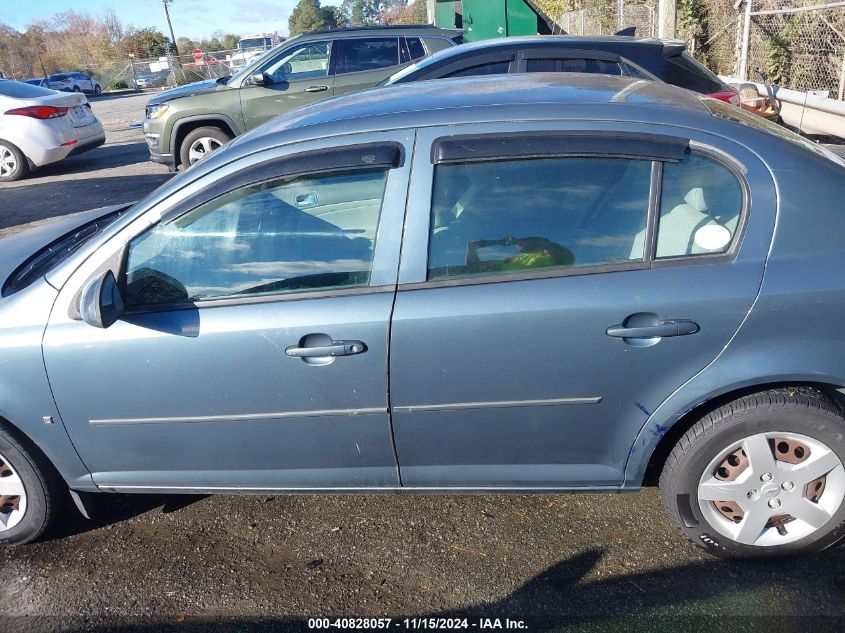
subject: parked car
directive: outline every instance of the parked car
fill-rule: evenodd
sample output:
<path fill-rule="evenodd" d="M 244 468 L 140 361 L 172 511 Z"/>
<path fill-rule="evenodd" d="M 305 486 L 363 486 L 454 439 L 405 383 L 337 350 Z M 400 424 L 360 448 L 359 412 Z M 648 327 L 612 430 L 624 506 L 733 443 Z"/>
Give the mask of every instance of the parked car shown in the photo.
<path fill-rule="evenodd" d="M 554 72 L 579 72 L 609 74 L 661 80 L 736 105 L 740 103 L 738 92 L 686 52 L 686 42 L 679 40 L 664 40 L 626 36 L 537 36 L 515 37 L 480 41 L 441 51 L 404 68 L 386 80 L 386 84 L 404 83 L 440 78 L 513 73 Z"/>
<path fill-rule="evenodd" d="M 169 69 L 164 70 L 144 72 L 136 75 L 135 80 L 135 87 L 138 89 L 153 88 L 157 88 L 165 86 L 171 73 Z"/>
<path fill-rule="evenodd" d="M 24 84 L 25 83 L 32 85 L 48 88 L 47 79 L 43 77 L 39 78 L 32 78 L 25 80 Z"/>
<path fill-rule="evenodd" d="M 66 94 L 21 82 L 0 79 L 0 182 L 17 180 L 26 177 L 32 170 L 90 150 L 103 144 L 105 140 L 103 127 L 92 111 L 85 97 L 80 94 Z"/>
<path fill-rule="evenodd" d="M 190 84 L 157 95 L 148 102 L 143 126 L 152 161 L 169 165 L 174 169 L 181 165 L 189 166 L 220 147 L 234 137 L 286 112 L 332 96 L 373 87 L 403 66 L 432 52 L 455 45 L 462 35 L 460 31 L 440 29 L 429 25 L 401 25 L 319 30 L 289 39 L 254 60 L 230 77 Z"/>
<path fill-rule="evenodd" d="M 79 72 L 70 72 L 68 73 L 59 73 L 53 74 L 48 77 L 48 87 L 55 90 L 75 92 L 82 92 L 88 94 L 97 95 L 101 94 L 101 87 L 99 83 L 91 77 Z"/>
<path fill-rule="evenodd" d="M 86 492 L 496 492 L 635 491 L 656 471 L 669 515 L 694 543 L 719 556 L 756 557 L 820 550 L 842 537 L 845 523 L 845 407 L 845 344 L 841 332 L 845 162 L 788 131 L 732 106 L 661 83 L 601 75 L 536 74 L 507 77 L 455 79 L 360 92 L 296 111 L 243 136 L 135 204 L 77 215 L 0 241 L 0 399 L 4 421 L 0 427 L 0 544 L 32 541 L 51 521 L 62 489 Z"/>

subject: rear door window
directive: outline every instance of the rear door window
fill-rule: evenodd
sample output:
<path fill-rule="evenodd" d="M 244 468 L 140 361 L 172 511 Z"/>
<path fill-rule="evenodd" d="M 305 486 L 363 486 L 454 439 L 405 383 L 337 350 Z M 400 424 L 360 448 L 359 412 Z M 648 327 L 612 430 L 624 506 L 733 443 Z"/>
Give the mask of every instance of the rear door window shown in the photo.
<path fill-rule="evenodd" d="M 338 61 L 336 73 L 340 74 L 380 69 L 398 65 L 400 62 L 398 37 L 387 38 L 383 37 L 376 38 L 359 38 L 339 40 L 342 45 L 342 51 Z"/>
<path fill-rule="evenodd" d="M 723 165 L 708 157 L 695 153 L 690 153 L 680 162 L 664 163 L 656 248 L 656 259 L 727 252 L 737 233 L 743 202 L 742 190 L 736 176 Z M 638 237 L 635 247 L 643 242 L 643 232 Z"/>
<path fill-rule="evenodd" d="M 407 59 L 403 59 L 403 62 L 416 60 L 426 56 L 426 52 L 420 38 L 412 37 L 405 38 L 405 42 L 407 49 Z"/>
<path fill-rule="evenodd" d="M 619 75 L 623 74 L 620 64 L 613 61 L 585 58 L 527 58 L 526 63 L 526 72 L 565 72 L 594 73 L 614 75 Z"/>
<path fill-rule="evenodd" d="M 642 241 L 636 246 L 636 237 L 647 225 L 652 164 L 650 160 L 595 157 L 555 157 L 444 164 L 435 166 L 429 242 L 428 280 L 433 280 L 608 265 L 620 265 L 644 261 L 645 249 Z"/>
<path fill-rule="evenodd" d="M 441 76 L 445 78 L 462 77 L 506 74 L 509 72 L 510 64 L 510 60 L 504 60 L 475 65 L 453 71 Z"/>

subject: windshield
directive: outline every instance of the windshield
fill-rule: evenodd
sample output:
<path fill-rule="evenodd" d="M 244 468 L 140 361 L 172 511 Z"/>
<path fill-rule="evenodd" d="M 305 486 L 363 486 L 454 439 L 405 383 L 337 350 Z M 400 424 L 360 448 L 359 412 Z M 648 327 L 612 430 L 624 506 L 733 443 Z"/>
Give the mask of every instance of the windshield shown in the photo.
<path fill-rule="evenodd" d="M 226 83 L 230 83 L 253 73 L 255 68 L 259 67 L 265 63 L 280 51 L 283 47 L 287 47 L 290 43 L 294 43 L 300 38 L 296 37 L 287 40 L 281 44 L 268 50 L 234 74 L 230 77 Z"/>
<path fill-rule="evenodd" d="M 4 284 L 1 293 L 4 297 L 24 289 L 65 259 L 86 242 L 121 216 L 129 207 L 127 207 L 102 216 L 75 229 L 39 251 L 16 269 Z"/>
<path fill-rule="evenodd" d="M 250 38 L 240 40 L 238 44 L 238 48 L 242 50 L 252 48 L 256 48 L 268 46 L 272 43 L 270 38 Z"/>
<path fill-rule="evenodd" d="M 0 95 L 15 98 L 27 99 L 40 97 L 55 94 L 54 91 L 27 83 L 5 80 L 0 80 Z"/>

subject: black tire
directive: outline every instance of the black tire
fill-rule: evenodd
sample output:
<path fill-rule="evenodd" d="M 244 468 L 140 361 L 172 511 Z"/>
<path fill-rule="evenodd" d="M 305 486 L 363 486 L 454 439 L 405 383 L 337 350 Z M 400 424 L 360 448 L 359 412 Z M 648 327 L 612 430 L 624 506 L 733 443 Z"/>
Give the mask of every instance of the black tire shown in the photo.
<path fill-rule="evenodd" d="M 31 542 L 39 538 L 50 525 L 52 520 L 57 501 L 60 497 L 60 488 L 58 478 L 49 466 L 43 463 L 43 458 L 28 449 L 4 428 L 0 427 L 0 460 L 11 466 L 20 478 L 23 484 L 26 496 L 26 504 L 23 516 L 17 524 L 7 530 L 0 528 L 0 546 L 16 545 Z"/>
<path fill-rule="evenodd" d="M 186 135 L 180 146 L 180 164 L 184 167 L 190 166 L 191 162 L 189 154 L 191 146 L 197 141 L 204 138 L 214 139 L 222 145 L 228 142 L 232 137 L 229 133 L 217 127 L 209 126 L 204 126 L 193 130 Z"/>
<path fill-rule="evenodd" d="M 76 86 L 73 86 L 72 91 L 77 93 L 82 92 L 79 86 L 78 85 L 74 85 Z"/>
<path fill-rule="evenodd" d="M 93 93 L 94 96 L 98 96 L 100 95 L 102 91 L 100 86 L 99 84 L 95 84 L 94 88 Z"/>
<path fill-rule="evenodd" d="M 0 182 L 7 182 L 19 180 L 25 178 L 29 173 L 29 168 L 27 160 L 23 153 L 14 145 L 6 141 L 0 140 L 0 161 L 2 158 L 3 150 L 7 150 L 13 154 L 16 162 L 16 168 L 9 174 L 3 175 L 0 168 Z"/>
<path fill-rule="evenodd" d="M 710 413 L 694 424 L 673 448 L 663 468 L 659 484 L 662 500 L 671 519 L 692 542 L 716 556 L 727 558 L 766 558 L 811 553 L 827 548 L 845 536 L 845 501 L 822 526 L 800 539 L 784 544 L 757 545 L 740 543 L 714 528 L 699 506 L 698 493 L 701 477 L 712 461 L 742 440 L 756 434 L 777 432 L 799 434 L 821 443 L 835 453 L 841 464 L 845 464 L 845 446 L 842 441 L 845 425 L 843 411 L 837 403 L 819 391 L 808 387 L 797 387 L 771 390 L 740 398 Z M 749 486 L 761 484 L 755 479 L 749 479 Z"/>

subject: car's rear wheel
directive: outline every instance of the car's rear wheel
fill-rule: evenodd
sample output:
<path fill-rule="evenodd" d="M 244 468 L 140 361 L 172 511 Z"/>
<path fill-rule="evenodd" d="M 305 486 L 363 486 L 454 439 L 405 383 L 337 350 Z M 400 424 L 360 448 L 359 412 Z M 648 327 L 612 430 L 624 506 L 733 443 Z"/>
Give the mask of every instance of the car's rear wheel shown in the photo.
<path fill-rule="evenodd" d="M 50 524 L 56 499 L 57 482 L 56 477 L 48 468 L 39 465 L 39 459 L 3 428 L 0 428 L 0 546 L 20 544 L 29 542 L 38 538 Z"/>
<path fill-rule="evenodd" d="M 14 145 L 5 141 L 0 141 L 0 182 L 5 182 L 18 180 L 27 176 L 29 172 L 28 164 L 22 152 Z"/>
<path fill-rule="evenodd" d="M 186 167 L 194 164 L 200 160 L 221 147 L 231 139 L 231 135 L 216 127 L 207 126 L 198 128 L 188 133 L 182 142 L 180 150 L 180 154 L 181 164 Z"/>
<path fill-rule="evenodd" d="M 93 92 L 94 96 L 99 96 L 101 93 L 101 88 L 99 84 L 95 84 Z"/>
<path fill-rule="evenodd" d="M 818 551 L 833 544 L 845 534 L 845 448 L 842 441 L 845 424 L 842 411 L 836 403 L 820 392 L 809 388 L 788 388 L 750 395 L 725 405 L 701 419 L 677 442 L 668 459 L 660 478 L 661 495 L 670 517 L 693 542 L 716 555 L 732 557 L 767 557 Z"/>
<path fill-rule="evenodd" d="M 81 92 L 81 90 L 79 86 L 78 85 L 74 85 L 72 89 L 73 92 Z"/>

